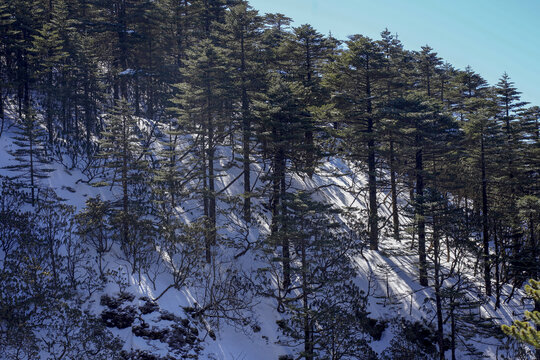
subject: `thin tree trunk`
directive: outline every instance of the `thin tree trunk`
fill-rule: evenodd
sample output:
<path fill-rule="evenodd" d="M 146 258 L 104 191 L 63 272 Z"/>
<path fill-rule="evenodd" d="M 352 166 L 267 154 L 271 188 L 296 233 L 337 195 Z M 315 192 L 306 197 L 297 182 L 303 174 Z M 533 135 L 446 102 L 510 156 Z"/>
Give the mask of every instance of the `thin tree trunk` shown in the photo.
<path fill-rule="evenodd" d="M 0 127 L 0 137 L 2 136 L 4 128 L 5 122 L 4 102 L 3 94 L 3 90 L 1 82 L 0 83 L 0 122 L 1 120 Z"/>
<path fill-rule="evenodd" d="M 306 246 L 305 241 L 307 240 L 303 238 L 301 241 L 301 251 L 302 273 L 302 290 L 304 326 L 304 347 L 305 359 L 309 360 L 313 359 L 313 348 L 311 338 L 310 311 L 309 312 L 308 293 L 309 292 L 308 285 L 308 281 L 306 253 Z"/>
<path fill-rule="evenodd" d="M 437 327 L 437 334 L 440 360 L 445 360 L 444 341 L 444 330 L 442 309 L 441 292 L 440 263 L 440 243 L 438 226 L 437 219 L 437 215 L 434 213 L 438 210 L 433 208 L 433 239 L 434 261 L 434 285 L 435 291 L 436 305 Z"/>
<path fill-rule="evenodd" d="M 306 160 L 308 172 L 310 179 L 314 172 L 314 162 L 315 158 L 314 149 L 314 135 L 312 127 L 311 118 L 311 114 L 310 117 L 309 127 L 304 136 L 306 145 L 307 145 Z M 305 51 L 306 49 L 306 74 L 307 86 L 311 88 L 313 83 L 311 81 L 312 77 L 312 66 L 311 45 L 309 39 L 310 38 L 306 38 Z"/>
<path fill-rule="evenodd" d="M 283 285 L 286 292 L 290 286 L 291 282 L 290 254 L 290 244 L 287 233 L 287 218 L 286 191 L 285 164 L 286 161 L 283 153 L 280 157 L 282 161 L 281 167 L 283 171 L 281 173 L 281 216 L 282 227 L 283 231 L 282 238 L 282 247 L 283 269 Z M 280 151 L 284 151 L 281 148 Z"/>
<path fill-rule="evenodd" d="M 535 306 L 534 311 L 539 312 L 540 312 L 540 303 L 539 301 L 535 301 Z M 536 348 L 535 354 L 536 360 L 540 360 L 540 348 Z M 536 326 L 536 330 L 540 332 L 540 324 L 537 324 Z"/>
<path fill-rule="evenodd" d="M 483 239 L 483 252 L 484 272 L 484 276 L 486 291 L 486 296 L 491 296 L 491 280 L 490 265 L 489 242 L 488 212 L 487 185 L 486 173 L 484 139 L 481 133 L 481 165 L 482 187 L 482 205 Z"/>
<path fill-rule="evenodd" d="M 241 34 L 241 74 L 242 90 L 241 88 L 242 96 L 242 109 L 243 131 L 243 159 L 244 181 L 244 220 L 249 223 L 251 219 L 251 199 L 250 194 L 251 190 L 250 169 L 250 149 L 251 127 L 249 115 L 249 102 L 247 93 L 246 78 L 246 71 L 244 33 Z"/>
<path fill-rule="evenodd" d="M 208 189 L 207 155 L 206 144 L 206 140 L 203 139 L 203 147 L 201 151 L 202 158 L 202 162 L 203 188 L 203 215 L 206 223 L 209 221 L 209 212 Z M 207 228 L 205 238 L 205 254 L 207 263 L 211 263 L 211 246 L 210 235 Z"/>
<path fill-rule="evenodd" d="M 91 146 L 90 142 L 92 127 L 92 115 L 89 101 L 90 98 L 88 86 L 88 80 L 85 73 L 84 78 L 84 108 L 85 118 L 86 142 L 86 146 L 87 154 L 90 155 Z"/>
<path fill-rule="evenodd" d="M 208 150 L 208 185 L 209 207 L 210 231 L 210 241 L 211 245 L 216 245 L 216 202 L 215 185 L 214 162 L 215 153 L 214 140 L 214 128 L 213 123 L 211 117 L 209 117 L 208 122 L 208 143 L 209 147 Z"/>
<path fill-rule="evenodd" d="M 123 136 L 122 143 L 123 147 L 122 152 L 122 190 L 123 194 L 122 201 L 123 207 L 122 230 L 122 234 L 123 238 L 124 246 L 128 246 L 129 240 L 128 217 L 128 210 L 129 212 L 128 203 L 129 199 L 128 190 L 128 144 L 129 141 L 128 136 L 128 130 L 126 120 L 126 115 L 122 113 L 122 126 L 123 130 L 122 132 Z M 135 270 L 135 261 L 133 264 L 133 270 Z"/>
<path fill-rule="evenodd" d="M 395 162 L 394 155 L 394 144 L 393 140 L 390 140 L 390 172 L 391 190 L 392 204 L 393 222 L 393 226 L 394 238 L 398 241 L 400 241 L 400 235 L 399 230 L 400 226 L 399 222 L 398 203 L 397 205 L 398 200 L 397 196 L 396 181 Z"/>
<path fill-rule="evenodd" d="M 452 302 L 450 306 L 451 330 L 451 358 L 452 360 L 456 360 L 456 331 L 455 314 L 455 310 L 454 299 L 452 296 L 451 300 Z"/>
<path fill-rule="evenodd" d="M 500 268 L 499 270 L 500 264 L 500 251 L 499 240 L 497 234 L 497 224 L 494 224 L 493 230 L 495 250 L 495 258 L 494 262 L 495 270 L 495 286 L 496 296 L 495 309 L 498 309 L 500 305 L 501 289 Z"/>
<path fill-rule="evenodd" d="M 29 133 L 29 142 L 30 172 L 31 190 L 31 194 L 32 206 L 35 207 L 35 183 L 34 160 L 34 140 L 33 119 L 27 119 L 28 124 L 29 128 L 28 127 Z M 30 117 L 29 109 L 27 109 L 26 117 Z"/>
<path fill-rule="evenodd" d="M 271 200 L 272 218 L 271 231 L 273 236 L 277 233 L 278 229 L 279 206 L 280 198 L 280 192 L 281 170 L 282 159 L 280 158 L 281 152 L 277 148 L 274 153 L 273 160 L 272 196 Z M 276 143 L 278 142 L 278 136 L 277 131 L 274 126 L 272 130 L 273 136 L 273 142 Z"/>
<path fill-rule="evenodd" d="M 418 234 L 419 269 L 419 281 L 422 286 L 428 286 L 426 253 L 425 232 L 424 202 L 424 180 L 423 157 L 423 151 L 421 147 L 416 152 L 416 212 L 415 210 L 416 215 Z M 416 141 L 417 147 L 421 145 L 421 140 L 419 136 L 417 136 Z"/>
<path fill-rule="evenodd" d="M 367 111 L 368 115 L 367 119 L 368 167 L 369 208 L 369 237 L 370 249 L 374 250 L 378 250 L 378 211 L 377 196 L 376 173 L 375 145 L 374 130 L 374 121 L 372 115 L 371 88 L 369 73 L 369 58 L 366 64 L 366 85 Z"/>
<path fill-rule="evenodd" d="M 46 119 L 48 134 L 48 141 L 50 145 L 52 145 L 54 136 L 53 124 L 52 103 L 52 94 L 51 94 L 53 83 L 53 75 L 52 68 L 48 75 L 47 83 L 46 106 Z"/>

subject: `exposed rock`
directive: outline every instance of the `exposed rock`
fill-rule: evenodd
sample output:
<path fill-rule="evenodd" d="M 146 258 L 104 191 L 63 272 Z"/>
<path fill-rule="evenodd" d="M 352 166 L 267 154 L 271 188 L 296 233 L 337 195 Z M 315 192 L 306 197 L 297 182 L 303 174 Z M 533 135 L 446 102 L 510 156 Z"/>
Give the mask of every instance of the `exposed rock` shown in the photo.
<path fill-rule="evenodd" d="M 135 319 L 136 312 L 134 306 L 126 306 L 128 307 L 105 310 L 101 313 L 101 318 L 107 327 L 114 327 L 120 329 L 124 329 L 132 325 Z"/>
<path fill-rule="evenodd" d="M 199 331 L 190 319 L 181 317 L 167 311 L 160 309 L 157 303 L 146 297 L 138 298 L 145 303 L 137 307 L 133 303 L 135 297 L 127 293 L 121 293 L 116 296 L 102 295 L 100 304 L 107 308 L 102 311 L 101 317 L 106 326 L 121 329 L 130 327 L 134 335 L 149 341 L 158 341 L 167 345 L 172 354 L 165 358 L 158 356 L 146 351 L 124 352 L 123 358 L 127 360 L 157 360 L 182 359 L 198 359 L 198 354 L 202 349 L 200 345 Z M 150 321 L 145 315 L 159 312 L 159 317 L 152 316 Z"/>
<path fill-rule="evenodd" d="M 142 314 L 150 314 L 150 313 L 158 311 L 159 307 L 160 306 L 156 303 L 148 299 L 144 304 L 145 305 L 140 306 L 139 309 Z"/>

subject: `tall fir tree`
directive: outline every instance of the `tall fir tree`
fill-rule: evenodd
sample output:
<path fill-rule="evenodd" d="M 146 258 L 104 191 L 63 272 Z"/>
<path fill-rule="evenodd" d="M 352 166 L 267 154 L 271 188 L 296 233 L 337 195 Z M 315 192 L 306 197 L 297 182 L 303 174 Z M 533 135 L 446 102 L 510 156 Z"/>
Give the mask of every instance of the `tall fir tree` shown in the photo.
<path fill-rule="evenodd" d="M 215 45 L 211 39 L 206 39 L 197 44 L 188 53 L 188 57 L 182 70 L 184 82 L 178 85 L 179 92 L 172 100 L 179 105 L 175 110 L 179 115 L 187 133 L 193 135 L 200 161 L 198 167 L 202 182 L 201 192 L 203 205 L 203 215 L 208 223 L 208 237 L 206 241 L 206 261 L 211 262 L 211 247 L 216 244 L 217 231 L 216 226 L 216 151 L 219 144 L 224 140 L 226 132 L 230 131 L 230 105 L 230 92 L 231 82 L 225 50 Z"/>
<path fill-rule="evenodd" d="M 236 99 L 233 99 L 235 111 L 238 115 L 242 146 L 242 162 L 244 187 L 243 192 L 243 217 L 246 222 L 251 222 L 251 210 L 252 185 L 251 174 L 251 156 L 253 144 L 253 126 L 255 121 L 253 111 L 253 98 L 261 95 L 257 94 L 263 85 L 264 73 L 260 48 L 263 22 L 257 11 L 252 9 L 246 2 L 242 2 L 233 7 L 227 12 L 223 28 L 230 52 L 231 68 L 239 69 L 237 73 L 232 73 L 233 88 Z"/>
<path fill-rule="evenodd" d="M 32 108 L 28 108 L 19 125 L 19 129 L 14 138 L 14 144 L 18 147 L 10 153 L 16 159 L 16 164 L 7 166 L 6 168 L 17 173 L 16 178 L 22 178 L 31 194 L 30 199 L 32 206 L 36 205 L 37 198 L 39 191 L 42 187 L 41 181 L 45 179 L 52 170 L 49 166 L 50 161 L 46 154 L 44 142 L 44 134 L 35 112 Z"/>
<path fill-rule="evenodd" d="M 377 193 L 377 144 L 380 135 L 379 124 L 381 105 L 377 100 L 383 88 L 380 81 L 384 76 L 383 55 L 379 46 L 369 38 L 359 35 L 353 35 L 346 43 L 347 49 L 337 56 L 334 61 L 330 63 L 326 75 L 326 80 L 334 91 L 333 98 L 343 115 L 344 120 L 343 135 L 352 151 L 349 155 L 354 160 L 363 160 L 367 162 L 369 210 L 369 237 L 370 249 L 378 250 L 379 232 L 379 223 Z M 367 153 L 367 158 L 363 156 Z"/>
<path fill-rule="evenodd" d="M 149 168 L 144 156 L 144 149 L 137 124 L 127 103 L 122 100 L 118 100 L 117 105 L 110 110 L 100 143 L 100 150 L 98 157 L 103 159 L 104 177 L 103 181 L 95 183 L 96 186 L 108 186 L 112 189 L 116 189 L 115 193 L 116 199 L 112 204 L 114 211 L 112 215 L 112 223 L 117 225 L 120 229 L 119 242 L 132 268 L 133 274 L 140 269 L 140 258 L 146 244 L 149 230 L 146 216 L 148 211 L 145 207 L 148 201 L 148 190 Z"/>

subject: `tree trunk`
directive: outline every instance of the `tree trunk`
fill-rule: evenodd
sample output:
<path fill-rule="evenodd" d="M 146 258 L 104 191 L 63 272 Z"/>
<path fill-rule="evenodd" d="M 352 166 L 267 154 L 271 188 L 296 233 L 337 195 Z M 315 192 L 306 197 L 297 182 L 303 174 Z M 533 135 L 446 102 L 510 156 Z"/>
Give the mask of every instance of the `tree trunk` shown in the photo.
<path fill-rule="evenodd" d="M 4 128 L 5 122 L 4 104 L 3 91 L 2 85 L 0 82 L 0 137 L 2 136 Z"/>
<path fill-rule="evenodd" d="M 486 296 L 491 296 L 491 280 L 490 265 L 489 242 L 488 212 L 487 188 L 486 169 L 485 160 L 484 141 L 483 134 L 481 134 L 481 165 L 482 187 L 482 208 L 483 242 L 483 254 L 484 272 L 484 276 L 486 291 Z"/>
<path fill-rule="evenodd" d="M 291 282 L 290 254 L 290 243 L 287 234 L 287 216 L 286 193 L 287 191 L 286 186 L 285 169 L 286 161 L 283 153 L 280 157 L 282 161 L 281 167 L 283 171 L 281 173 L 281 216 L 282 228 L 283 232 L 282 237 L 282 247 L 283 269 L 283 285 L 286 292 L 290 286 Z M 282 148 L 280 151 L 284 151 Z"/>
<path fill-rule="evenodd" d="M 423 157 L 423 150 L 419 147 L 421 143 L 421 139 L 418 135 L 416 138 L 416 144 L 418 149 L 416 152 L 416 205 L 415 203 L 416 210 L 416 214 L 418 237 L 419 267 L 419 281 L 422 286 L 428 286 L 426 253 L 425 232 L 424 201 L 424 180 Z"/>
<path fill-rule="evenodd" d="M 314 172 L 314 162 L 315 158 L 314 149 L 314 134 L 312 126 L 312 119 L 310 113 L 308 123 L 308 128 L 304 135 L 305 139 L 306 149 L 306 161 L 308 172 L 309 177 L 311 178 Z M 311 45 L 309 39 L 310 38 L 306 38 L 305 50 L 306 62 L 306 75 L 307 87 L 310 88 L 312 87 L 312 56 Z"/>
<path fill-rule="evenodd" d="M 35 205 L 35 182 L 34 159 L 34 138 L 33 119 L 29 118 L 27 120 L 29 128 L 29 147 L 30 167 L 30 171 L 31 193 L 31 201 L 33 208 Z M 30 117 L 29 109 L 27 109 L 26 117 Z"/>
<path fill-rule="evenodd" d="M 215 183 L 214 162 L 215 152 L 214 135 L 214 131 L 213 122 L 210 116 L 208 124 L 208 146 L 209 144 L 208 153 L 208 180 L 209 210 L 209 214 L 211 230 L 211 244 L 214 245 L 216 244 L 216 206 Z"/>
<path fill-rule="evenodd" d="M 396 181 L 395 162 L 394 155 L 394 143 L 391 139 L 390 144 L 390 170 L 391 192 L 392 204 L 393 222 L 393 226 L 394 238 L 398 241 L 400 241 L 400 235 L 399 230 L 400 226 L 399 222 L 398 203 L 397 205 L 398 200 L 397 196 Z"/>
<path fill-rule="evenodd" d="M 498 309 L 500 305 L 501 289 L 500 262 L 500 251 L 499 240 L 497 234 L 497 224 L 494 224 L 493 230 L 495 250 L 494 260 L 495 272 L 495 288 L 496 296 L 495 309 Z"/>
<path fill-rule="evenodd" d="M 90 98 L 88 86 L 88 80 L 85 72 L 84 79 L 84 106 L 85 120 L 86 140 L 86 144 L 87 154 L 90 155 L 90 151 L 91 147 L 90 141 L 92 128 L 92 115 L 90 105 Z"/>
<path fill-rule="evenodd" d="M 440 243 L 437 220 L 437 216 L 434 212 L 438 209 L 434 209 L 432 216 L 433 216 L 433 240 L 434 262 L 434 285 L 435 291 L 436 305 L 437 327 L 437 334 L 440 360 L 445 360 L 444 341 L 444 330 L 442 309 L 441 292 L 440 263 Z"/>
<path fill-rule="evenodd" d="M 209 212 L 208 189 L 208 175 L 207 156 L 206 141 L 203 136 L 203 145 L 201 151 L 202 158 L 201 165 L 202 163 L 203 189 L 203 214 L 206 224 L 209 220 Z M 210 235 L 208 231 L 208 225 L 206 225 L 205 244 L 205 255 L 207 263 L 211 263 L 211 244 Z"/>
<path fill-rule="evenodd" d="M 369 60 L 366 63 L 366 87 L 367 109 L 368 116 L 367 120 L 368 168 L 369 207 L 369 237 L 370 249 L 374 250 L 378 250 L 378 213 L 377 196 L 376 173 L 375 145 L 374 130 L 374 121 L 372 116 L 371 87 L 369 72 Z"/>
<path fill-rule="evenodd" d="M 54 136 L 53 122 L 52 105 L 52 93 L 51 95 L 53 84 L 53 74 L 52 69 L 49 72 L 47 80 L 46 108 L 45 112 L 46 114 L 46 119 L 48 135 L 48 141 L 50 145 L 52 145 Z"/>
<path fill-rule="evenodd" d="M 311 323 L 309 307 L 308 296 L 309 291 L 307 262 L 306 257 L 306 245 L 305 243 L 306 239 L 302 237 L 301 242 L 301 251 L 302 273 L 301 275 L 302 279 L 302 294 L 304 325 L 303 323 L 304 331 L 304 356 L 306 360 L 310 360 L 314 358 L 311 331 Z"/>
<path fill-rule="evenodd" d="M 123 194 L 122 199 L 123 208 L 122 229 L 122 234 L 124 246 L 128 246 L 129 240 L 128 217 L 128 210 L 129 212 L 128 203 L 129 198 L 128 195 L 128 147 L 129 137 L 125 114 L 122 114 L 122 126 L 123 130 L 122 132 L 123 136 L 122 143 L 123 148 L 122 149 L 122 190 Z M 135 262 L 133 266 L 135 270 Z"/>
<path fill-rule="evenodd" d="M 456 333 L 455 312 L 455 307 L 454 302 L 455 300 L 452 296 L 451 300 L 452 302 L 450 308 L 451 328 L 451 358 L 452 360 L 456 360 Z"/>
<path fill-rule="evenodd" d="M 127 90 L 127 86 L 126 75 L 117 75 L 120 72 L 127 70 L 127 34 L 126 11 L 126 0 L 118 0 L 116 4 L 116 8 L 118 25 L 118 48 L 119 52 L 118 54 L 116 72 L 118 72 L 114 75 L 118 78 L 119 76 L 119 85 L 121 96 L 127 101 L 128 97 Z"/>
<path fill-rule="evenodd" d="M 250 149 L 251 127 L 249 115 L 249 101 L 247 93 L 246 78 L 246 72 L 244 35 L 242 32 L 241 39 L 241 74 L 242 90 L 241 88 L 242 96 L 242 109 L 243 131 L 243 162 L 244 184 L 244 220 L 249 223 L 251 219 L 251 199 L 250 194 L 251 190 L 250 169 Z"/>
<path fill-rule="evenodd" d="M 281 167 L 282 161 L 281 156 L 282 152 L 277 148 L 274 152 L 273 161 L 272 193 L 271 202 L 272 218 L 271 229 L 272 235 L 276 234 L 278 230 L 279 205 L 280 199 L 280 182 L 282 177 L 281 174 Z M 272 130 L 273 138 L 273 142 L 276 144 L 278 141 L 278 136 L 277 129 L 274 127 Z"/>

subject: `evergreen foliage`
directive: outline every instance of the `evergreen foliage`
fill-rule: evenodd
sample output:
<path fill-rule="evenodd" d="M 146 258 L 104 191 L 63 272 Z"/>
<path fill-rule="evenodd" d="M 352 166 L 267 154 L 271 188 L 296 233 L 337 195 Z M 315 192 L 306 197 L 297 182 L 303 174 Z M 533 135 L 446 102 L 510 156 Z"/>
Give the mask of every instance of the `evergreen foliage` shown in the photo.
<path fill-rule="evenodd" d="M 501 328 L 506 335 L 511 336 L 519 340 L 527 343 L 540 350 L 540 334 L 536 327 L 540 326 L 540 311 L 535 310 L 531 312 L 526 310 L 525 315 L 525 321 L 515 320 L 513 325 L 510 326 L 506 325 L 502 325 Z M 525 293 L 532 298 L 536 303 L 540 303 L 540 282 L 530 278 L 529 284 L 525 286 Z"/>

